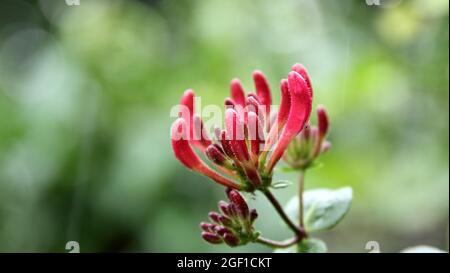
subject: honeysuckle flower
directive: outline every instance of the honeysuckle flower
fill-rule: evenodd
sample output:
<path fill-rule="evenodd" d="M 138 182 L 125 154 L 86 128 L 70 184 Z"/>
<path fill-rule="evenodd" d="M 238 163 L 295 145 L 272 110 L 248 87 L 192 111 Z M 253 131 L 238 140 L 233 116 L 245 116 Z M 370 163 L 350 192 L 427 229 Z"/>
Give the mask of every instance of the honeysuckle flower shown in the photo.
<path fill-rule="evenodd" d="M 245 200 L 237 190 L 227 190 L 227 195 L 230 203 L 221 200 L 218 204 L 219 212 L 211 212 L 208 214 L 211 222 L 203 222 L 199 225 L 202 230 L 201 236 L 206 241 L 213 244 L 219 244 L 224 242 L 228 245 L 233 247 L 246 244 L 255 240 L 260 234 L 253 229 L 253 224 L 258 215 L 255 209 L 250 210 Z"/>
<path fill-rule="evenodd" d="M 311 166 L 315 159 L 322 153 L 328 150 L 331 146 L 330 142 L 325 140 L 327 134 L 329 129 L 329 119 L 324 106 L 317 106 L 317 126 L 312 126 L 307 125 L 294 139 L 289 145 L 287 150 L 283 158 L 289 165 L 295 169 L 305 169 Z"/>
<path fill-rule="evenodd" d="M 261 71 L 253 71 L 253 80 L 256 92 L 249 92 L 246 96 L 241 83 L 238 79 L 232 79 L 230 86 L 230 98 L 225 99 L 225 106 L 224 129 L 215 128 L 214 133 L 215 137 L 211 138 L 203 126 L 202 120 L 194 111 L 194 92 L 190 89 L 185 92 L 180 101 L 179 117 L 172 126 L 172 145 L 175 156 L 186 167 L 207 176 L 218 183 L 230 188 L 240 190 L 252 192 L 257 189 L 263 190 L 271 184 L 273 169 L 286 150 L 289 144 L 301 131 L 309 119 L 312 106 L 312 99 L 313 93 L 310 79 L 306 70 L 301 64 L 295 64 L 286 79 L 281 80 L 280 86 L 281 96 L 281 101 L 278 113 L 271 113 L 272 96 L 267 79 Z M 193 146 L 210 161 L 215 170 L 208 166 L 195 152 Z"/>

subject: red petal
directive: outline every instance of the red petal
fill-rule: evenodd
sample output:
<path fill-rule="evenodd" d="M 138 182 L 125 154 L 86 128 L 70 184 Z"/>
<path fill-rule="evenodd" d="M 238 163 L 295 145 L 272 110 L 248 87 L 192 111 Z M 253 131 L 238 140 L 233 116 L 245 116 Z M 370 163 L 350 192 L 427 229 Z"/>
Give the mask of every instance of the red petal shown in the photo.
<path fill-rule="evenodd" d="M 244 127 L 244 123 L 239 119 L 236 111 L 232 109 L 227 109 L 225 113 L 225 123 L 227 130 L 227 138 L 230 142 L 232 150 L 236 157 L 240 161 L 249 161 L 249 156 L 248 151 L 246 145 Z"/>
<path fill-rule="evenodd" d="M 319 136 L 322 140 L 324 138 L 328 131 L 329 125 L 329 121 L 328 116 L 324 107 L 325 106 L 320 105 L 317 107 L 318 123 L 319 132 Z"/>
<path fill-rule="evenodd" d="M 309 90 L 311 94 L 311 97 L 313 97 L 313 91 L 311 81 L 308 73 L 306 69 L 302 64 L 297 63 L 293 65 L 291 70 L 296 72 L 300 74 L 306 82 L 308 86 Z"/>
<path fill-rule="evenodd" d="M 241 83 L 239 79 L 233 79 L 230 84 L 230 87 L 231 97 L 234 102 L 242 107 L 245 107 L 245 93 Z"/>
<path fill-rule="evenodd" d="M 210 178 L 218 183 L 230 188 L 239 189 L 240 186 L 226 178 L 217 173 L 207 166 L 195 153 L 189 143 L 187 139 L 187 127 L 184 119 L 178 118 L 173 124 L 171 130 L 172 147 L 176 158 L 184 165 L 188 168 L 198 172 Z"/>
<path fill-rule="evenodd" d="M 291 141 L 303 128 L 309 118 L 312 106 L 312 99 L 306 83 L 302 76 L 293 70 L 288 76 L 289 89 L 291 97 L 291 105 L 288 118 L 284 129 L 267 165 L 267 172 L 271 173 L 275 165 L 282 156 L 287 147 Z"/>
<path fill-rule="evenodd" d="M 263 73 L 257 70 L 253 72 L 253 78 L 257 95 L 259 99 L 259 101 L 265 108 L 266 117 L 268 117 L 270 112 L 270 108 L 272 100 L 271 99 L 271 95 L 270 88 L 268 84 L 267 80 Z"/>
<path fill-rule="evenodd" d="M 264 139 L 263 126 L 257 115 L 253 112 L 249 112 L 248 115 L 248 122 L 247 124 L 250 143 L 252 155 L 256 156 L 256 158 L 259 154 L 260 148 L 260 144 L 264 142 Z"/>

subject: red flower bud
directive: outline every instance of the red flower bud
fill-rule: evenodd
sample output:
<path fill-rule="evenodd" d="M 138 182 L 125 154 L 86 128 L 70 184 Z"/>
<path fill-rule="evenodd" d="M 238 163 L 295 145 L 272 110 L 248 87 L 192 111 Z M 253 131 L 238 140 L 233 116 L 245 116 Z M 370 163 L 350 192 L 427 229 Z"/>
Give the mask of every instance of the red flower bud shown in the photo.
<path fill-rule="evenodd" d="M 319 105 L 317 108 L 318 122 L 319 138 L 322 139 L 324 138 L 328 131 L 329 125 L 329 121 L 328 116 L 324 107 L 325 106 Z"/>
<path fill-rule="evenodd" d="M 265 111 L 266 109 L 265 116 L 269 117 L 271 102 L 271 94 L 269 85 L 265 76 L 261 71 L 257 70 L 253 72 L 253 78 L 256 91 L 258 97 L 261 104 L 265 106 Z"/>
<path fill-rule="evenodd" d="M 224 226 L 231 226 L 232 224 L 232 223 L 231 219 L 223 215 L 220 215 L 218 220 L 219 220 L 220 223 Z"/>
<path fill-rule="evenodd" d="M 242 106 L 240 107 L 245 107 L 245 95 L 244 90 L 242 86 L 240 81 L 237 79 L 233 79 L 230 85 L 231 97 L 235 104 Z"/>
<path fill-rule="evenodd" d="M 293 71 L 289 73 L 288 78 L 289 88 L 291 100 L 291 105 L 288 118 L 284 129 L 267 165 L 266 172 L 271 173 L 275 165 L 281 157 L 289 144 L 292 140 L 303 128 L 306 122 L 308 121 L 312 106 L 312 99 L 306 83 L 302 76 L 296 72 Z"/>
<path fill-rule="evenodd" d="M 227 245 L 231 246 L 232 247 L 238 246 L 240 241 L 239 240 L 237 237 L 230 233 L 225 233 L 223 237 L 223 239 Z"/>
<path fill-rule="evenodd" d="M 264 142 L 264 137 L 263 126 L 256 113 L 252 112 L 251 112 L 249 113 L 248 114 L 248 121 L 247 125 L 251 151 L 252 155 L 256 158 L 256 162 L 260 151 L 260 144 Z"/>
<path fill-rule="evenodd" d="M 227 109 L 225 113 L 225 123 L 227 130 L 227 138 L 230 142 L 231 149 L 238 160 L 243 162 L 249 160 L 249 154 L 246 145 L 244 130 L 244 125 L 241 120 L 239 120 L 238 116 L 236 111 L 232 109 Z"/>
<path fill-rule="evenodd" d="M 217 234 L 221 236 L 225 236 L 223 235 L 227 233 L 233 234 L 232 233 L 228 228 L 220 226 L 216 226 L 215 229 L 214 229 Z"/>
<path fill-rule="evenodd" d="M 221 166 L 224 165 L 224 164 L 226 160 L 225 156 L 217 144 L 211 144 L 213 145 L 209 145 L 205 152 L 207 158 L 216 164 Z"/>
<path fill-rule="evenodd" d="M 247 218 L 249 215 L 249 209 L 247 204 L 245 200 L 238 191 L 234 190 L 229 190 L 228 193 L 228 197 L 233 204 L 235 205 L 236 211 L 239 217 L 241 217 L 243 219 L 247 219 Z"/>
<path fill-rule="evenodd" d="M 201 229 L 206 232 L 214 232 L 215 230 L 216 225 L 210 223 L 202 222 L 200 224 Z"/>
<path fill-rule="evenodd" d="M 306 82 L 308 87 L 308 89 L 310 93 L 311 97 L 313 97 L 313 91 L 311 81 L 308 73 L 307 72 L 306 68 L 301 64 L 297 63 L 292 66 L 292 71 L 294 71 L 300 74 Z"/>
<path fill-rule="evenodd" d="M 202 236 L 203 239 L 212 244 L 218 244 L 222 243 L 222 238 L 219 236 L 215 234 L 207 232 L 202 232 L 201 236 Z"/>
<path fill-rule="evenodd" d="M 230 216 L 229 205 L 229 204 L 224 201 L 221 200 L 220 202 L 219 200 L 218 207 L 223 214 L 227 216 Z"/>
<path fill-rule="evenodd" d="M 209 212 L 209 214 L 208 215 L 211 220 L 216 223 L 220 224 L 220 217 L 221 215 L 219 213 L 215 212 Z"/>

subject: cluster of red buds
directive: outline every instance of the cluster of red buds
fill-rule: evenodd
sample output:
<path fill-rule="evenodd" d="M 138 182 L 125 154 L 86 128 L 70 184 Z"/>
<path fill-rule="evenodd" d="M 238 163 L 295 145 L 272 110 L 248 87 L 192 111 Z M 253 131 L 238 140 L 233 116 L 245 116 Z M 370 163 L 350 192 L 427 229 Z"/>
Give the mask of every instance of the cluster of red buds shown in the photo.
<path fill-rule="evenodd" d="M 263 73 L 257 70 L 252 74 L 256 92 L 249 92 L 246 96 L 240 80 L 236 79 L 231 81 L 231 96 L 225 100 L 225 129 L 214 128 L 214 138 L 211 138 L 204 126 L 201 117 L 194 112 L 194 92 L 189 89 L 182 96 L 179 112 L 179 117 L 172 125 L 171 133 L 173 151 L 177 159 L 188 168 L 206 176 L 228 188 L 251 192 L 258 190 L 264 191 L 272 182 L 273 169 L 286 150 L 289 144 L 301 131 L 309 119 L 312 107 L 312 99 L 313 93 L 310 79 L 305 68 L 300 64 L 295 64 L 286 79 L 281 80 L 280 86 L 281 96 L 281 103 L 277 113 L 271 113 L 271 106 L 272 102 L 271 93 L 267 80 Z M 212 162 L 213 168 L 208 165 L 198 156 L 193 147 L 208 158 Z"/>
<path fill-rule="evenodd" d="M 325 139 L 329 128 L 329 120 L 325 108 L 322 106 L 317 106 L 317 126 L 313 126 L 307 125 L 294 139 L 289 145 L 283 157 L 284 160 L 293 168 L 303 170 L 311 166 L 316 158 L 321 154 L 327 151 L 331 146 L 330 142 Z"/>
<path fill-rule="evenodd" d="M 214 244 L 219 244 L 223 242 L 232 247 L 243 245 L 255 241 L 260 234 L 254 230 L 253 225 L 254 222 L 257 217 L 257 213 L 255 209 L 250 210 L 245 200 L 238 191 L 229 189 L 227 193 L 230 203 L 223 201 L 218 202 L 218 207 L 221 213 L 215 212 L 210 212 L 209 217 L 212 223 L 203 222 L 199 225 L 203 231 L 202 234 L 202 238 L 208 242 Z"/>

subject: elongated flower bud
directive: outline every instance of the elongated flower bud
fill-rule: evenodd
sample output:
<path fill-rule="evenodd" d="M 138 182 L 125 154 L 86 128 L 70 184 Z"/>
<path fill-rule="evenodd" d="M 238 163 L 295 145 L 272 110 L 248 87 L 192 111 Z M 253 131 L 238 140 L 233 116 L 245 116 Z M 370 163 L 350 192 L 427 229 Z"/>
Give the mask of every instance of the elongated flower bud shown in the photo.
<path fill-rule="evenodd" d="M 211 144 L 213 145 L 209 145 L 205 152 L 207 158 L 216 164 L 220 166 L 224 165 L 226 160 L 225 156 L 218 146 L 215 144 Z"/>
<path fill-rule="evenodd" d="M 215 231 L 218 235 L 223 236 L 225 235 L 223 234 L 229 233 L 231 234 L 232 233 L 231 230 L 225 227 L 221 226 L 216 226 L 215 229 Z"/>
<path fill-rule="evenodd" d="M 202 236 L 203 239 L 212 244 L 218 244 L 222 243 L 222 238 L 219 236 L 215 234 L 207 232 L 202 232 L 201 236 Z"/>
<path fill-rule="evenodd" d="M 214 232 L 215 230 L 216 225 L 209 223 L 205 222 L 201 222 L 200 225 L 201 229 L 206 232 Z"/>
<path fill-rule="evenodd" d="M 237 237 L 230 233 L 225 233 L 223 237 L 224 242 L 228 245 L 232 247 L 238 246 L 239 244 L 239 239 Z"/>
<path fill-rule="evenodd" d="M 227 109 L 225 113 L 225 123 L 227 130 L 227 139 L 230 140 L 231 148 L 234 154 L 239 161 L 249 161 L 249 154 L 246 146 L 244 130 L 244 124 L 240 121 L 238 117 L 237 112 L 232 109 Z"/>
<path fill-rule="evenodd" d="M 239 79 L 233 79 L 230 84 L 231 97 L 234 102 L 242 107 L 245 107 L 245 93 L 241 83 Z"/>
<path fill-rule="evenodd" d="M 220 224 L 220 217 L 221 215 L 216 212 L 210 212 L 208 215 L 211 220 L 216 223 Z"/>
<path fill-rule="evenodd" d="M 265 116 L 268 118 L 269 117 L 271 102 L 272 102 L 270 89 L 269 85 L 265 76 L 261 71 L 257 70 L 253 72 L 253 78 L 256 91 L 258 97 L 261 104 L 265 106 L 266 110 Z"/>
<path fill-rule="evenodd" d="M 306 82 L 308 87 L 308 89 L 310 92 L 311 97 L 313 97 L 313 91 L 311 81 L 308 73 L 305 67 L 301 64 L 297 63 L 292 66 L 292 71 L 294 71 L 300 74 Z"/>
<path fill-rule="evenodd" d="M 289 114 L 291 101 L 288 84 L 288 80 L 284 79 L 280 81 L 281 96 L 281 100 L 280 107 L 278 113 L 277 119 L 278 123 L 278 132 L 282 129 L 287 120 Z"/>
<path fill-rule="evenodd" d="M 242 219 L 246 219 L 249 215 L 249 209 L 247 204 L 245 200 L 238 191 L 234 190 L 229 190 L 228 193 L 228 197 L 233 204 L 234 204 L 238 214 Z"/>
<path fill-rule="evenodd" d="M 292 140 L 303 128 L 309 118 L 312 106 L 312 99 L 306 83 L 302 76 L 293 70 L 288 76 L 289 89 L 291 97 L 291 105 L 289 113 L 289 116 L 281 136 L 272 154 L 269 162 L 266 168 L 267 173 L 271 173 L 275 165 L 281 157 L 289 144 Z"/>
<path fill-rule="evenodd" d="M 250 140 L 250 148 L 251 152 L 254 157 L 257 157 L 260 151 L 260 144 L 264 142 L 264 137 L 263 126 L 256 113 L 252 112 L 251 112 L 249 113 L 248 114 L 248 124 L 247 124 L 249 140 Z"/>
<path fill-rule="evenodd" d="M 319 138 L 322 139 L 324 138 L 328 131 L 329 125 L 329 121 L 328 116 L 324 107 L 325 106 L 319 105 L 317 108 L 318 122 Z"/>
<path fill-rule="evenodd" d="M 185 107 L 189 110 L 189 116 L 192 116 L 194 113 L 194 97 L 195 95 L 192 89 L 189 89 L 185 91 L 181 99 L 180 104 L 181 105 Z M 179 117 L 182 117 L 184 114 L 181 110 L 179 113 Z M 183 117 L 186 118 L 188 117 Z"/>

